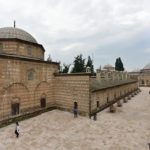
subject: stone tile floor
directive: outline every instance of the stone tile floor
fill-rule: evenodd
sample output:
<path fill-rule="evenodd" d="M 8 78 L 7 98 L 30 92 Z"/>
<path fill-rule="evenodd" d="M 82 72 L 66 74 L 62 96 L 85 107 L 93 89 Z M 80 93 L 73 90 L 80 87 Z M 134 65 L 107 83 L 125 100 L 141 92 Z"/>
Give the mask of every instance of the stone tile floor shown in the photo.
<path fill-rule="evenodd" d="M 20 122 L 21 133 L 19 139 L 16 139 L 14 134 L 15 124 L 10 125 L 6 127 L 0 129 L 0 150 L 148 150 L 147 143 L 150 142 L 150 96 L 148 92 L 150 88 L 142 88 L 142 92 L 128 101 L 128 103 L 123 104 L 123 107 L 119 108 L 117 106 L 117 112 L 113 114 L 109 113 L 108 110 L 99 113 L 97 117 L 97 121 L 84 117 L 73 118 L 73 114 L 66 112 L 55 110 L 48 112 L 36 117 Z"/>

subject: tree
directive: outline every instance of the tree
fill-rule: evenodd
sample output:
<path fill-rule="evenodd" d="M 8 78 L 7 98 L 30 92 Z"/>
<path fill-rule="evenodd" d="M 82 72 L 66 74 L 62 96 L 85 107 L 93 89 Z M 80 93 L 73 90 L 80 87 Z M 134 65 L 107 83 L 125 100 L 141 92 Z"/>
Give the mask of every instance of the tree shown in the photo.
<path fill-rule="evenodd" d="M 115 70 L 120 71 L 124 71 L 124 67 L 121 59 L 120 57 L 116 59 L 115 66 Z"/>
<path fill-rule="evenodd" d="M 70 67 L 70 63 L 69 65 L 63 64 L 64 69 L 63 67 L 62 73 L 68 73 Z"/>
<path fill-rule="evenodd" d="M 93 61 L 90 56 L 88 56 L 88 60 L 86 66 L 86 67 L 90 67 L 91 72 L 93 75 L 94 71 Z"/>
<path fill-rule="evenodd" d="M 85 72 L 86 68 L 85 70 L 85 59 L 82 58 L 82 54 L 78 55 L 76 58 L 75 56 L 74 65 L 71 72 L 74 73 L 81 72 Z"/>

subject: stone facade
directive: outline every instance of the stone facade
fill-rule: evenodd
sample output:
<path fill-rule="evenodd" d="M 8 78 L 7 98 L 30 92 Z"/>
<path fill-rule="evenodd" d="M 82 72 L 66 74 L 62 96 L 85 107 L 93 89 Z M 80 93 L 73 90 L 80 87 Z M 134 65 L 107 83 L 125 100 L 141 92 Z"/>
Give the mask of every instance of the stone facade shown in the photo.
<path fill-rule="evenodd" d="M 58 63 L 50 63 L 42 61 L 31 60 L 25 59 L 19 59 L 14 57 L 6 56 L 0 56 L 0 70 L 1 74 L 0 83 L 1 84 L 0 91 L 1 106 L 0 113 L 1 117 L 9 117 L 12 113 L 12 105 L 10 104 L 19 103 L 19 113 L 23 113 L 34 108 L 40 108 L 40 100 L 43 98 L 47 99 L 46 100 L 46 106 L 50 106 L 54 104 L 54 93 L 53 89 L 54 85 L 54 72 L 57 72 L 58 68 Z"/>
<path fill-rule="evenodd" d="M 139 78 L 139 85 L 142 86 L 146 86 L 150 87 L 150 63 L 149 65 L 146 65 L 146 67 L 144 67 L 140 72 L 138 80 Z M 149 67 L 148 68 L 148 66 L 149 66 Z"/>
<path fill-rule="evenodd" d="M 66 109 L 70 111 L 74 110 L 73 109 L 74 102 L 77 102 L 78 104 L 78 109 L 81 115 L 82 114 L 89 114 L 89 104 L 90 86 L 90 74 L 57 74 L 55 80 L 55 99 L 56 105 L 57 107 Z"/>
<path fill-rule="evenodd" d="M 134 82 L 132 83 L 127 83 L 116 86 L 112 86 L 112 87 L 105 88 L 98 90 L 93 91 L 91 94 L 91 112 L 98 110 L 99 110 L 99 108 L 107 104 L 108 103 L 109 103 L 116 100 L 116 99 L 120 99 L 121 100 L 131 93 L 137 90 L 138 86 L 139 85 Z"/>
<path fill-rule="evenodd" d="M 0 43 L 1 47 L 0 49 L 0 53 L 6 53 L 12 55 L 16 55 L 22 57 L 26 57 L 36 59 L 44 60 L 44 51 L 45 51 L 43 47 L 41 46 L 43 45 L 33 43 L 25 42 L 21 40 L 16 40 L 8 39 L 10 40 L 5 41 L 7 40 L 1 40 Z"/>
<path fill-rule="evenodd" d="M 150 87 L 150 64 L 147 64 L 143 69 L 136 71 L 130 72 L 130 77 L 134 79 L 138 79 L 139 86 L 141 86 Z"/>

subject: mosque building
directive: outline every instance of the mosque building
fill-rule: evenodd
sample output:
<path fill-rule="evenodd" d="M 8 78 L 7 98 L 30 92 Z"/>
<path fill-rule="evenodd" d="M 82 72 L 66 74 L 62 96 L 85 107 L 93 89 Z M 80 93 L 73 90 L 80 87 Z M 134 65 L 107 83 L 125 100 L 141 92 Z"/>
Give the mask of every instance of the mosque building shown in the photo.
<path fill-rule="evenodd" d="M 45 50 L 42 44 L 39 44 L 33 36 L 27 32 L 23 30 L 18 28 L 14 24 L 14 27 L 6 27 L 0 28 L 0 95 L 0 120 L 3 120 L 20 116 L 41 110 L 45 110 L 50 108 L 61 109 L 69 111 L 72 111 L 74 105 L 78 105 L 78 110 L 81 115 L 91 115 L 93 111 L 99 110 L 100 107 L 118 98 L 122 99 L 121 98 L 130 94 L 138 89 L 137 81 L 129 78 L 126 72 L 119 72 L 117 73 L 113 70 L 107 70 L 108 66 L 105 66 L 105 70 L 97 70 L 97 75 L 93 77 L 90 73 L 85 73 L 63 74 L 59 73 L 59 63 L 51 61 L 45 61 L 44 56 Z"/>
<path fill-rule="evenodd" d="M 139 81 L 139 86 L 146 86 L 150 87 L 150 63 L 148 64 L 144 67 L 144 68 L 140 70 L 138 79 Z"/>

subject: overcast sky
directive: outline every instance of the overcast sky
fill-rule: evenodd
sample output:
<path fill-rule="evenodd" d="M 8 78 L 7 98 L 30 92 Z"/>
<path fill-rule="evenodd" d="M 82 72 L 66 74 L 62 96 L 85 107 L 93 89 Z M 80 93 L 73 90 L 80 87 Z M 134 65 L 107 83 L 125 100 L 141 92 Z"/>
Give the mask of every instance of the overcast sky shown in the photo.
<path fill-rule="evenodd" d="M 121 57 L 125 67 L 128 71 L 144 67 L 148 63 L 150 63 L 150 0 L 23 0 L 0 0 L 0 27 L 4 27 L 13 26 L 13 20 L 16 20 L 16 26 L 30 33 L 38 42 L 38 43 L 43 45 L 46 51 L 46 59 L 49 53 L 53 60 L 68 64 L 73 62 L 75 56 L 82 53 L 84 58 L 87 58 L 89 54 L 94 60 L 95 69 L 106 64 L 110 64 L 114 65 L 117 57 Z"/>

